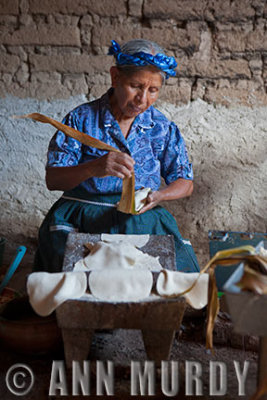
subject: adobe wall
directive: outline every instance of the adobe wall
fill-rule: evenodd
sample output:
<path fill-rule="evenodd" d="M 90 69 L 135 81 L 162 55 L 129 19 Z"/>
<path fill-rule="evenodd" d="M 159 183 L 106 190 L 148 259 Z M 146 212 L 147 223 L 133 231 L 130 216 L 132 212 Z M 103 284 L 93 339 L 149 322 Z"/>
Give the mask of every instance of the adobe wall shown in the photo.
<path fill-rule="evenodd" d="M 35 111 L 42 112 L 59 120 L 74 106 L 103 94 L 110 85 L 109 70 L 113 60 L 106 55 L 112 38 L 121 43 L 133 38 L 147 38 L 155 41 L 164 47 L 169 55 L 175 56 L 178 62 L 177 76 L 168 80 L 162 92 L 158 107 L 168 116 L 177 123 L 186 141 L 195 172 L 195 191 L 191 198 L 165 204 L 174 215 L 184 236 L 191 238 L 202 265 L 207 258 L 208 248 L 207 230 L 212 229 L 252 231 L 266 231 L 266 200 L 264 188 L 266 181 L 267 42 L 266 27 L 267 4 L 265 0 L 189 0 L 160 2 L 156 0 L 79 0 L 14 0 L 10 1 L 0 0 L 0 100 L 1 104 L 0 127 L 1 150 L 0 155 L 0 208 L 0 235 L 8 238 L 6 260 L 9 260 L 17 244 L 25 244 L 29 249 L 26 262 L 31 262 L 36 243 L 38 227 L 47 211 L 60 193 L 51 193 L 46 189 L 44 181 L 44 169 L 47 144 L 53 132 L 53 128 L 27 121 L 14 121 L 9 116 Z"/>

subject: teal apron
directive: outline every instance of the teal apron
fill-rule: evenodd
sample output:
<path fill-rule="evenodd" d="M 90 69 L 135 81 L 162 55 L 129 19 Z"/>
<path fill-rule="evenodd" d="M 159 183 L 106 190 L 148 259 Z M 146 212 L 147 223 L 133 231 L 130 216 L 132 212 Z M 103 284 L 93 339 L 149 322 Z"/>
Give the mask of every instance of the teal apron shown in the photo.
<path fill-rule="evenodd" d="M 179 231 L 175 220 L 169 212 L 162 207 L 158 206 L 142 214 L 138 215 L 125 214 L 117 211 L 116 204 L 119 200 L 122 194 L 110 194 L 90 195 L 86 194 L 86 199 L 82 196 L 78 198 L 76 192 L 75 197 L 65 194 L 55 203 L 48 213 L 41 226 L 39 232 L 39 242 L 34 264 L 34 271 L 58 272 L 62 270 L 65 246 L 69 232 L 91 233 L 92 234 L 100 233 L 121 234 L 146 234 L 163 235 L 170 234 L 174 236 L 176 255 L 176 264 L 177 270 L 185 272 L 199 272 L 199 266 L 193 248 L 188 240 L 183 239 Z"/>

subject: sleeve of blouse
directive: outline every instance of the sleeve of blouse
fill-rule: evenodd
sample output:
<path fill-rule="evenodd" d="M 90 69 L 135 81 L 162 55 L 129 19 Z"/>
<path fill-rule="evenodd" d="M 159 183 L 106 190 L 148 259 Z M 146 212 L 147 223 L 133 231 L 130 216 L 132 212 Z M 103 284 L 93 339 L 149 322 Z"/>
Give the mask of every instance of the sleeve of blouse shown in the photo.
<path fill-rule="evenodd" d="M 82 144 L 76 140 L 66 135 L 61 131 L 57 131 L 50 141 L 47 154 L 47 162 L 46 167 L 53 167 L 74 166 L 78 164 L 81 157 L 81 150 Z M 70 113 L 63 119 L 62 123 L 74 128 L 78 129 L 73 115 Z"/>
<path fill-rule="evenodd" d="M 168 134 L 166 139 L 164 151 L 163 151 L 161 160 L 161 174 L 167 184 L 169 184 L 177 179 L 181 178 L 189 180 L 193 180 L 193 172 L 192 165 L 189 161 L 186 146 L 184 140 L 177 126 L 173 123 L 171 123 Z"/>

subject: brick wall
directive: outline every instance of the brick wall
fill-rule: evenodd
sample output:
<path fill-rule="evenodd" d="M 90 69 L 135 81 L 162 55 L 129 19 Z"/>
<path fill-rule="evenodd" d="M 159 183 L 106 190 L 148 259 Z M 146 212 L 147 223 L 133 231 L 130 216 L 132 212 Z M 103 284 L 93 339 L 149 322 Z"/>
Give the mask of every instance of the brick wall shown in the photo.
<path fill-rule="evenodd" d="M 110 40 L 114 39 L 121 43 L 133 38 L 146 38 L 154 40 L 164 47 L 170 55 L 174 55 L 179 63 L 177 77 L 168 80 L 162 99 L 176 104 L 187 103 L 198 98 L 214 103 L 256 105 L 267 104 L 266 88 L 267 84 L 267 41 L 266 26 L 267 4 L 265 0 L 100 0 L 0 0 L 0 97 L 10 94 L 19 97 L 31 97 L 39 99 L 67 98 L 74 95 L 85 94 L 95 97 L 103 93 L 109 86 L 109 69 L 113 61 L 111 57 L 106 56 Z"/>
<path fill-rule="evenodd" d="M 155 40 L 167 50 L 168 54 L 175 56 L 179 64 L 177 77 L 168 80 L 157 106 L 170 119 L 177 123 L 185 139 L 194 169 L 194 192 L 192 197 L 167 203 L 166 207 L 173 213 L 183 236 L 191 239 L 201 266 L 208 260 L 208 229 L 262 232 L 266 231 L 266 163 L 266 150 L 263 144 L 267 134 L 266 119 L 267 48 L 266 41 L 266 0 L 100 0 L 0 0 L 0 235 L 7 238 L 5 262 L 9 263 L 13 257 L 17 245 L 24 244 L 28 249 L 23 263 L 31 265 L 37 242 L 38 229 L 47 211 L 62 192 L 49 192 L 45 185 L 45 169 L 47 145 L 54 132 L 53 128 L 27 120 L 15 120 L 9 117 L 39 111 L 60 121 L 68 111 L 90 98 L 103 94 L 110 84 L 109 69 L 113 62 L 112 57 L 106 56 L 111 38 L 121 43 L 133 38 L 147 38 Z"/>

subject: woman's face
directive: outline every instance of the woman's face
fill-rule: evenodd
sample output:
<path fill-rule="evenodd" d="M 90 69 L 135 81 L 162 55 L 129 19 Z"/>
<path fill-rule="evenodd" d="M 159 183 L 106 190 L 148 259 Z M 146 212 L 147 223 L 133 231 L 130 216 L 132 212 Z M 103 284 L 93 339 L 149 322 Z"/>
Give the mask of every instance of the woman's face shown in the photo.
<path fill-rule="evenodd" d="M 159 72 L 149 68 L 134 72 L 129 75 L 120 71 L 116 67 L 112 67 L 110 71 L 112 82 L 112 86 L 114 90 L 112 101 L 113 112 L 121 118 L 134 118 L 139 114 L 143 112 L 151 106 L 157 99 L 159 95 L 159 92 L 162 86 L 162 77 Z"/>

